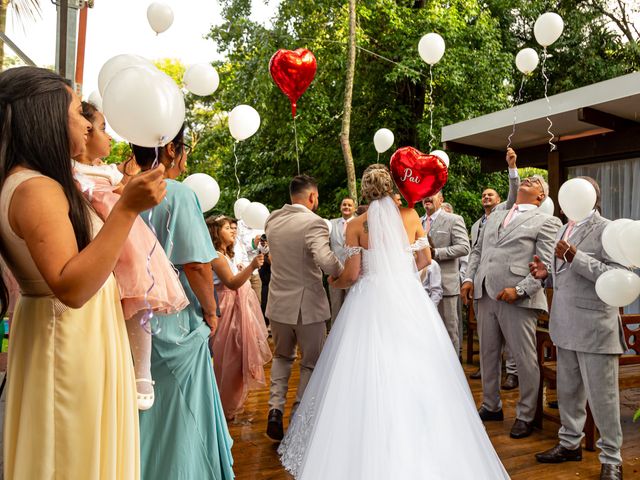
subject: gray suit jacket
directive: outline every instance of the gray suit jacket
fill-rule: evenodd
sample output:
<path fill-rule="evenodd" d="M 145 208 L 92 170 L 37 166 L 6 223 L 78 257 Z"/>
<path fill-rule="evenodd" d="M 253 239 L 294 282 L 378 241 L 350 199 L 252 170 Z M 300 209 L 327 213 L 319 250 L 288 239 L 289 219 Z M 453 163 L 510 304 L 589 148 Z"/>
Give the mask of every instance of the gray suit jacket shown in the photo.
<path fill-rule="evenodd" d="M 606 271 L 622 267 L 608 257 L 602 245 L 602 233 L 609 221 L 595 212 L 587 222 L 579 227 L 567 242 L 577 247 L 576 256 L 570 264 L 554 257 L 552 264 L 554 291 L 550 317 L 550 335 L 555 345 L 568 350 L 604 354 L 622 354 L 626 349 L 624 335 L 618 308 L 607 305 L 598 296 L 595 290 L 595 283 L 598 277 Z M 566 229 L 566 224 L 557 234 L 556 240 L 560 240 Z"/>
<path fill-rule="evenodd" d="M 346 254 L 344 246 L 345 238 L 344 230 L 341 224 L 342 217 L 338 217 L 340 218 L 331 219 L 332 228 L 330 234 L 330 243 L 331 249 L 340 261 L 344 264 L 345 260 Z"/>
<path fill-rule="evenodd" d="M 329 275 L 338 276 L 343 266 L 330 249 L 328 226 L 322 218 L 302 206 L 286 204 L 282 209 L 274 211 L 267 220 L 265 229 L 269 242 L 271 261 L 271 276 L 266 316 L 277 322 L 295 325 L 301 315 L 303 325 L 324 321 L 331 317 L 329 304 L 322 282 L 322 269 Z"/>
<path fill-rule="evenodd" d="M 444 296 L 449 296 L 458 295 L 460 291 L 459 262 L 459 258 L 468 255 L 470 251 L 469 239 L 464 220 L 461 216 L 454 214 L 450 214 L 444 211 L 440 212 L 430 228 L 429 235 L 435 247 L 435 253 L 434 258 L 439 263 L 441 270 L 443 293 Z M 423 216 L 421 220 L 424 226 L 425 217 Z"/>
<path fill-rule="evenodd" d="M 479 300 L 485 292 L 493 299 L 505 288 L 522 287 L 527 294 L 515 303 L 517 306 L 548 311 L 547 301 L 540 281 L 535 279 L 529 272 L 528 265 L 535 254 L 549 267 L 552 261 L 556 234 L 562 224 L 558 218 L 543 213 L 536 209 L 520 214 L 503 229 L 502 225 L 509 211 L 502 209 L 495 211 L 490 215 L 480 233 L 479 239 L 470 256 L 467 277 L 474 281 L 474 299 Z"/>
<path fill-rule="evenodd" d="M 509 177 L 509 188 L 508 197 L 506 201 L 496 205 L 492 211 L 507 209 L 508 211 L 514 205 L 517 198 L 517 195 L 520 184 L 520 176 L 513 178 Z M 479 233 L 484 215 L 476 221 L 471 228 L 471 246 L 472 248 L 476 245 L 479 235 Z"/>

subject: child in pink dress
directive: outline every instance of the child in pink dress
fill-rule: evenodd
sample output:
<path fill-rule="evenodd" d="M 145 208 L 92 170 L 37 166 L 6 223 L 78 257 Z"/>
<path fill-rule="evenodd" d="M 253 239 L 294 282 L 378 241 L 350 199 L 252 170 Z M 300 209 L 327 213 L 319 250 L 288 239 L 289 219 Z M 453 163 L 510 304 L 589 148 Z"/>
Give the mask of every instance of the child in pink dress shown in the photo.
<path fill-rule="evenodd" d="M 150 367 L 151 345 L 151 332 L 154 327 L 152 319 L 144 328 L 141 322 L 143 316 L 150 310 L 162 314 L 176 313 L 186 307 L 189 303 L 176 273 L 162 248 L 156 244 L 156 237 L 139 216 L 130 231 L 114 270 L 114 274 L 119 288 L 135 370 L 138 395 L 138 408 L 143 411 L 152 407 L 154 400 L 154 393 Z M 105 118 L 93 105 L 83 102 L 83 116 L 93 124 L 88 136 L 85 152 L 74 159 L 74 170 L 76 179 L 82 191 L 100 217 L 105 221 L 123 190 L 123 175 L 114 164 L 96 164 L 96 160 L 109 155 L 111 138 L 105 131 Z M 149 269 L 153 276 L 153 281 L 147 270 L 147 260 L 150 255 Z"/>
<path fill-rule="evenodd" d="M 222 315 L 211 343 L 215 374 L 225 415 L 228 420 L 234 419 L 241 413 L 249 391 L 266 385 L 264 366 L 272 357 L 268 342 L 268 334 L 258 298 L 248 281 L 253 271 L 261 266 L 265 257 L 260 253 L 249 265 L 239 272 L 233 261 L 235 239 L 228 217 L 208 218 L 207 223 L 215 247 L 219 256 L 212 261 L 215 285 L 218 295 L 218 304 Z"/>

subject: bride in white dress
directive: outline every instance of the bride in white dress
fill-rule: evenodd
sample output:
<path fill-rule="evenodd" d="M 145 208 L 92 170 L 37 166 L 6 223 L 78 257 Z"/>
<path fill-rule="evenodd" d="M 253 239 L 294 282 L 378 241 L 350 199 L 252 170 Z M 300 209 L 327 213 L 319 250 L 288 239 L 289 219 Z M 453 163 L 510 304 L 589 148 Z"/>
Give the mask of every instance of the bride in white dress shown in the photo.
<path fill-rule="evenodd" d="M 416 267 L 430 263 L 429 249 L 417 213 L 412 209 L 398 208 L 392 198 L 393 182 L 385 165 L 371 165 L 362 177 L 362 195 L 370 204 L 368 212 L 347 224 L 346 240 L 350 253 L 343 274 L 332 284 L 340 288 L 351 288 L 315 368 L 298 409 L 278 450 L 283 466 L 299 480 L 469 480 L 497 480 L 509 478 L 489 439 L 479 416 L 464 374 L 438 311 L 420 284 Z"/>

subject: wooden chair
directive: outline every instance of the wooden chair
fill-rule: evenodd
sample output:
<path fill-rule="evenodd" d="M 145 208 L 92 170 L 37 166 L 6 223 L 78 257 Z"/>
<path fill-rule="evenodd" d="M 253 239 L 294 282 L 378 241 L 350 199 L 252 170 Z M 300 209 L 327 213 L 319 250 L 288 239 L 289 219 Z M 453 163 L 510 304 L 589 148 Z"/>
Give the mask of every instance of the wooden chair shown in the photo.
<path fill-rule="evenodd" d="M 557 378 L 557 364 L 556 351 L 549 335 L 548 329 L 538 326 L 537 333 L 537 342 L 538 360 L 540 367 L 540 386 L 538 394 L 536 416 L 533 424 L 540 429 L 544 418 L 560 424 L 560 416 L 544 410 L 544 384 L 555 385 Z M 640 328 L 631 330 L 631 326 L 640 324 L 640 314 L 621 314 L 624 334 L 628 347 L 631 352 L 621 356 L 619 360 L 619 386 L 620 390 L 635 388 L 640 388 Z M 587 404 L 587 419 L 583 430 L 585 434 L 585 448 L 590 451 L 595 451 L 596 427 L 589 407 Z"/>

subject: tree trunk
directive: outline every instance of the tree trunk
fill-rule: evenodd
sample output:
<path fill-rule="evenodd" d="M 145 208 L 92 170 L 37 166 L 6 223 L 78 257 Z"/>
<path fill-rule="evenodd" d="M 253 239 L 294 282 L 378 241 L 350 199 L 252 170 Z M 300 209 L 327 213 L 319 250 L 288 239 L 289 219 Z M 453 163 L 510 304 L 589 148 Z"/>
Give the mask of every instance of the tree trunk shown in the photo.
<path fill-rule="evenodd" d="M 349 140 L 353 87 L 355 70 L 356 48 L 356 0 L 349 0 L 349 34 L 347 56 L 347 65 L 342 126 L 340 137 L 340 141 L 343 153 L 347 175 L 349 195 L 357 206 L 357 192 L 354 163 Z"/>
<path fill-rule="evenodd" d="M 0 0 L 0 31 L 4 33 L 6 30 L 6 26 L 7 12 L 9 0 Z M 4 70 L 4 42 L 0 41 L 0 71 Z"/>

